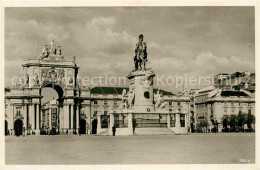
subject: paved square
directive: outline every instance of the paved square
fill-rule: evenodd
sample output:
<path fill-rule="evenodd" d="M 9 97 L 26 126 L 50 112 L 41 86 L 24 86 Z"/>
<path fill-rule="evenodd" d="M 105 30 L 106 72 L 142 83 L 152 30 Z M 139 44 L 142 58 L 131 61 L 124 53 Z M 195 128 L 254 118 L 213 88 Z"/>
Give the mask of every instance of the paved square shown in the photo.
<path fill-rule="evenodd" d="M 251 163 L 255 162 L 255 133 L 232 133 L 220 134 L 201 134 L 179 135 L 164 135 L 142 136 L 94 136 L 90 135 L 82 136 L 67 136 L 63 135 L 57 136 L 37 136 L 15 137 L 6 137 L 5 141 L 6 151 L 6 164 L 29 164 L 33 165 L 48 164 L 134 164 L 192 164 L 200 164 L 204 163 L 213 164 L 240 163 L 246 160 Z"/>

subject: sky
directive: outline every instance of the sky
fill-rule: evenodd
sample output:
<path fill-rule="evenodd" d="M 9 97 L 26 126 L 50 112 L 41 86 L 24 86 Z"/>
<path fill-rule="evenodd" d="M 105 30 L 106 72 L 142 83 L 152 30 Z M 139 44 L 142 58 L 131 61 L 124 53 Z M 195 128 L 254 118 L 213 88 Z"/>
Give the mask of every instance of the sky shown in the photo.
<path fill-rule="evenodd" d="M 5 86 L 11 86 L 11 78 L 15 76 L 23 76 L 23 71 L 21 65 L 25 59 L 32 58 L 40 58 L 42 48 L 51 41 L 54 40 L 57 45 L 61 45 L 65 59 L 70 60 L 75 56 L 77 64 L 80 68 L 79 73 L 80 77 L 86 76 L 91 77 L 100 75 L 117 76 L 125 77 L 134 67 L 133 59 L 135 46 L 138 40 L 138 34 L 144 34 L 144 40 L 147 44 L 148 58 L 148 67 L 152 68 L 156 75 L 193 76 L 211 76 L 221 73 L 232 73 L 238 71 L 244 71 L 255 72 L 255 36 L 254 7 L 71 7 L 61 8 L 63 7 L 26 8 L 20 7 L 18 8 L 5 8 Z M 174 92 L 178 91 L 179 89 L 170 85 L 163 84 L 161 88 Z"/>

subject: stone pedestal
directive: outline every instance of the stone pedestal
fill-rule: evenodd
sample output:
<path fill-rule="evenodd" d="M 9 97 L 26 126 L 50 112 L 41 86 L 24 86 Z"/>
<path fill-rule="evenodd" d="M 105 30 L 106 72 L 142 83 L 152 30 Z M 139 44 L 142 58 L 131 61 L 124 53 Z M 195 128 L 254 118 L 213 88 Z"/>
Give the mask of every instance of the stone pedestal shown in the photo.
<path fill-rule="evenodd" d="M 40 131 L 41 130 L 37 129 L 35 131 L 34 129 L 35 135 L 40 135 Z"/>
<path fill-rule="evenodd" d="M 68 132 L 68 134 L 73 134 L 73 129 L 69 129 Z"/>
<path fill-rule="evenodd" d="M 130 86 L 128 95 L 132 93 L 133 95 L 134 93 L 134 111 L 137 112 L 152 112 L 154 111 L 153 96 L 153 78 L 155 75 L 152 70 L 140 71 L 142 70 L 136 70 L 138 71 L 131 72 L 128 76 Z"/>
<path fill-rule="evenodd" d="M 129 129 L 133 129 L 133 124 L 132 120 L 133 118 L 133 114 L 132 113 L 128 113 L 128 127 Z"/>

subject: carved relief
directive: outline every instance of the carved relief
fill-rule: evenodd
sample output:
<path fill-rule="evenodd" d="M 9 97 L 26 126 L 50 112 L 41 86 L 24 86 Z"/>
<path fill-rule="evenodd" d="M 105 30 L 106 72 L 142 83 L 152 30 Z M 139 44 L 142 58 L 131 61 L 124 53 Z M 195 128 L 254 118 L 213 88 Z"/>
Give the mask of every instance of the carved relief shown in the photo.
<path fill-rule="evenodd" d="M 49 70 L 50 69 L 41 69 L 41 74 L 43 79 L 46 78 L 47 78 L 47 74 Z"/>
<path fill-rule="evenodd" d="M 57 72 L 53 66 L 48 72 L 47 76 L 49 76 L 47 77 L 52 79 L 50 80 L 57 80 Z"/>

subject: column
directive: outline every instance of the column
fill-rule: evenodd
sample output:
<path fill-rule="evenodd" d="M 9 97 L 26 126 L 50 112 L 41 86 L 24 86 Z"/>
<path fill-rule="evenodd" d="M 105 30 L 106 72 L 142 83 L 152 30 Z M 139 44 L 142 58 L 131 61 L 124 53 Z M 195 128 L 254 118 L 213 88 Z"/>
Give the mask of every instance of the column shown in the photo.
<path fill-rule="evenodd" d="M 50 107 L 48 111 L 49 117 L 48 116 L 49 124 L 49 131 L 50 129 L 51 131 L 52 127 L 51 121 L 52 123 L 51 114 L 51 109 Z M 46 116 L 47 116 L 47 115 L 46 114 Z"/>
<path fill-rule="evenodd" d="M 38 113 L 39 119 L 39 128 L 42 128 L 42 117 L 41 106 L 42 105 L 38 104 L 38 109 L 39 115 Z"/>
<path fill-rule="evenodd" d="M 36 104 L 35 112 L 36 114 L 35 113 L 36 117 L 36 130 L 39 130 L 39 121 L 40 123 L 39 118 L 39 113 L 38 112 L 39 108 L 39 104 Z"/>
<path fill-rule="evenodd" d="M 13 116 L 13 104 L 8 104 L 7 108 L 6 113 L 8 117 L 8 122 L 7 120 L 8 124 L 8 127 L 10 135 L 11 135 L 11 129 L 13 129 L 13 124 L 14 126 L 13 119 L 14 121 Z"/>
<path fill-rule="evenodd" d="M 170 114 L 167 114 L 167 127 L 170 128 Z"/>
<path fill-rule="evenodd" d="M 109 118 L 110 125 L 109 123 L 109 135 L 113 135 L 113 131 L 114 121 L 114 115 L 115 114 L 111 113 L 109 115 L 110 120 Z"/>
<path fill-rule="evenodd" d="M 24 115 L 23 113 L 24 119 L 24 124 L 23 125 L 25 130 L 24 133 L 27 134 L 26 131 L 27 133 L 27 105 L 26 103 L 23 107 L 24 113 L 23 111 Z"/>
<path fill-rule="evenodd" d="M 70 120 L 71 120 L 70 123 L 71 121 L 71 125 L 70 129 L 73 129 L 73 104 L 70 104 L 70 117 L 71 115 Z"/>
<path fill-rule="evenodd" d="M 185 126 L 187 129 L 188 122 L 188 118 L 187 120 L 188 115 L 187 114 L 183 114 L 185 115 L 185 120 L 184 118 L 185 122 Z"/>
<path fill-rule="evenodd" d="M 85 106 L 85 113 L 87 117 L 87 122 L 88 126 L 87 129 L 87 133 L 90 134 L 91 126 L 91 115 L 90 104 L 87 104 L 86 108 Z"/>
<path fill-rule="evenodd" d="M 99 129 L 101 129 L 101 114 L 98 114 L 97 117 L 98 124 L 97 127 Z"/>
<path fill-rule="evenodd" d="M 63 107 L 58 110 L 60 110 L 59 113 L 59 119 L 60 119 L 59 123 L 59 127 L 60 133 L 63 133 L 64 131 L 64 111 L 65 105 L 63 105 Z"/>
<path fill-rule="evenodd" d="M 179 128 L 180 126 L 180 113 L 176 113 L 176 127 Z"/>
<path fill-rule="evenodd" d="M 12 113 L 11 111 L 12 114 L 10 123 L 11 127 L 10 125 L 11 129 L 11 130 L 10 134 L 12 131 L 12 135 L 14 135 L 15 131 L 14 133 L 14 119 L 15 109 L 15 105 L 13 104 L 11 105 Z"/>
<path fill-rule="evenodd" d="M 111 129 L 114 125 L 114 114 L 112 112 L 110 115 L 110 127 Z"/>
<path fill-rule="evenodd" d="M 79 109 L 80 109 L 79 105 L 75 106 L 77 107 L 75 114 L 76 114 L 76 133 L 78 133 L 79 125 L 79 111 L 80 113 Z"/>
<path fill-rule="evenodd" d="M 69 104 L 65 104 L 64 108 L 65 106 L 64 111 L 64 132 L 67 133 L 67 131 L 69 128 Z"/>
<path fill-rule="evenodd" d="M 123 118 L 122 114 L 119 114 L 119 127 L 123 127 L 123 121 L 122 123 Z"/>
<path fill-rule="evenodd" d="M 30 106 L 29 104 L 29 121 L 31 128 L 31 130 L 34 130 L 35 128 L 35 121 L 34 116 L 35 118 L 34 113 L 34 105 L 33 102 Z"/>

